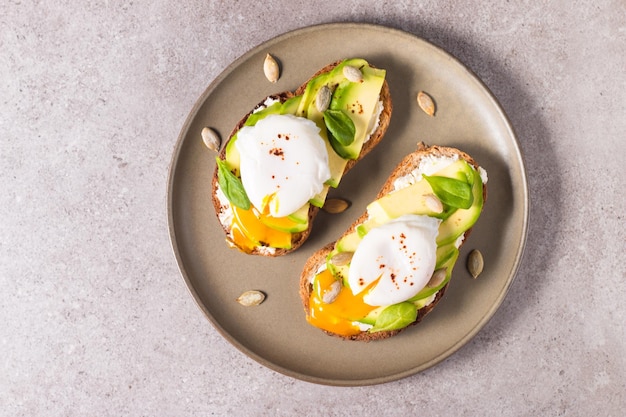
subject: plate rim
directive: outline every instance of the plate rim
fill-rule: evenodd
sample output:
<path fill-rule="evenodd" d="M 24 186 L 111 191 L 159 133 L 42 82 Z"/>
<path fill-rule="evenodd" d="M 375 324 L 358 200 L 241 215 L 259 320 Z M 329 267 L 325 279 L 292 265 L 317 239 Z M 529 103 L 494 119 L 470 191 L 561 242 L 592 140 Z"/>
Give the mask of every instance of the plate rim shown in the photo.
<path fill-rule="evenodd" d="M 516 133 L 510 119 L 492 91 L 476 73 L 448 51 L 417 35 L 401 29 L 379 24 L 355 22 L 334 22 L 317 24 L 294 29 L 275 36 L 250 48 L 224 68 L 207 86 L 194 103 L 183 123 L 174 146 L 167 174 L 166 204 L 169 240 L 179 271 L 192 298 L 205 317 L 224 339 L 245 355 L 275 372 L 306 382 L 331 386 L 346 386 L 351 387 L 375 385 L 394 381 L 414 375 L 438 364 L 451 356 L 477 335 L 493 317 L 502 304 L 518 274 L 525 252 L 530 219 L 530 199 L 526 166 Z M 511 139 L 520 170 L 519 177 L 523 193 L 522 209 L 521 236 L 506 284 L 486 313 L 468 333 L 434 358 L 417 366 L 398 372 L 382 376 L 358 379 L 350 378 L 325 378 L 301 373 L 277 364 L 250 350 L 224 329 L 205 306 L 193 285 L 185 268 L 177 241 L 177 236 L 174 224 L 173 206 L 174 182 L 181 152 L 191 124 L 195 119 L 206 100 L 211 94 L 232 71 L 260 50 L 291 37 L 299 36 L 308 32 L 336 28 L 347 29 L 353 28 L 386 32 L 398 36 L 402 36 L 427 45 L 450 59 L 461 68 L 476 82 L 487 95 L 498 115 L 502 120 Z"/>

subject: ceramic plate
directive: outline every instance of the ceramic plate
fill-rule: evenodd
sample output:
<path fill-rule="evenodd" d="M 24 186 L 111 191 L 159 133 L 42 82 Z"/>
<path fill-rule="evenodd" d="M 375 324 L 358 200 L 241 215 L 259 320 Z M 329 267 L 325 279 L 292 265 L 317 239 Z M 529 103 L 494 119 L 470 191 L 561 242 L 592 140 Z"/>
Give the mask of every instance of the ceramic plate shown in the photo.
<path fill-rule="evenodd" d="M 513 130 L 495 98 L 476 76 L 448 53 L 417 37 L 398 30 L 366 24 L 329 24 L 306 28 L 285 34 L 256 47 L 226 68 L 200 97 L 184 124 L 173 155 L 168 187 L 168 212 L 171 241 L 182 274 L 191 294 L 208 319 L 227 340 L 253 359 L 278 372 L 314 383 L 351 386 L 382 383 L 411 375 L 434 365 L 451 355 L 472 338 L 494 314 L 505 296 L 518 268 L 526 236 L 528 216 L 528 191 L 523 163 Z M 294 90 L 320 68 L 333 61 L 360 56 L 378 67 L 386 69 L 394 106 L 390 127 L 381 144 L 344 177 L 339 189 L 329 194 L 351 200 L 351 208 L 338 216 L 320 212 L 310 239 L 295 253 L 277 258 L 249 256 L 227 247 L 210 199 L 210 182 L 215 164 L 215 155 L 203 145 L 200 132 L 204 126 L 212 126 L 226 139 L 238 120 L 266 96 L 281 91 Z M 436 309 L 421 323 L 388 340 L 366 343 L 345 341 L 329 336 L 307 324 L 298 293 L 298 285 L 301 268 L 312 252 L 335 239 L 360 215 L 402 157 L 414 150 L 418 141 L 457 147 L 469 153 L 489 172 L 488 199 L 482 216 L 463 248 L 447 293 Z M 487 264 L 478 280 L 471 279 L 464 266 L 467 253 L 474 248 L 481 249 Z M 262 68 L 266 53 L 272 53 L 282 64 L 282 76 L 275 85 L 266 81 Z M 246 308 L 234 301 L 242 292 L 254 289 L 265 291 L 268 299 L 259 306 Z M 428 92 L 437 103 L 436 117 L 429 117 L 416 105 L 416 94 L 421 90 Z"/>

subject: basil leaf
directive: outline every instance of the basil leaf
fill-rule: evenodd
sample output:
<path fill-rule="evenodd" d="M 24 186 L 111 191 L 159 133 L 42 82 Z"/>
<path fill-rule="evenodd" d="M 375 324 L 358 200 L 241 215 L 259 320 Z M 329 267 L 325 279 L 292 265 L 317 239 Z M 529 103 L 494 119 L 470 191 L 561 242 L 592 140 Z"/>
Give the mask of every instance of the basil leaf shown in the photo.
<path fill-rule="evenodd" d="M 435 194 L 444 204 L 457 208 L 468 209 L 472 206 L 473 202 L 472 186 L 466 182 L 457 179 L 440 176 L 434 176 L 422 175 L 425 180 L 429 183 Z"/>
<path fill-rule="evenodd" d="M 323 114 L 325 124 L 328 130 L 340 145 L 344 146 L 348 146 L 354 142 L 356 130 L 354 123 L 350 117 L 340 110 L 327 109 Z"/>
<path fill-rule="evenodd" d="M 334 151 L 342 158 L 347 160 L 350 159 L 356 159 L 351 153 L 347 151 L 345 146 L 341 145 L 334 137 L 331 133 L 329 136 L 328 134 L 328 139 Z"/>
<path fill-rule="evenodd" d="M 250 209 L 251 203 L 247 195 L 240 179 L 230 171 L 226 162 L 218 157 L 216 159 L 218 170 L 218 183 L 227 198 L 233 205 L 245 210 Z"/>
<path fill-rule="evenodd" d="M 377 318 L 373 327 L 368 331 L 373 332 L 395 330 L 401 329 L 414 322 L 417 318 L 417 308 L 413 303 L 407 302 L 392 305 L 384 309 Z"/>

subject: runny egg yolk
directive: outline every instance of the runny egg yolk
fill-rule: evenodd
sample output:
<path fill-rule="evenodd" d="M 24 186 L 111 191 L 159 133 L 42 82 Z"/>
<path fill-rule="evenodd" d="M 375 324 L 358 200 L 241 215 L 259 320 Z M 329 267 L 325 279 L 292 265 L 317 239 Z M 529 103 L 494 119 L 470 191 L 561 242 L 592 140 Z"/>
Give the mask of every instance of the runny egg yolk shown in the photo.
<path fill-rule="evenodd" d="M 329 289 L 331 285 L 336 279 L 329 270 L 324 270 L 315 277 L 314 289 L 311 293 L 309 301 L 309 313 L 307 317 L 308 322 L 314 326 L 340 335 L 347 336 L 355 335 L 361 332 L 358 326 L 354 325 L 353 322 L 364 317 L 376 307 L 370 306 L 363 302 L 363 297 L 368 291 L 364 291 L 357 295 L 353 295 L 351 291 L 344 287 L 340 292 L 336 299 L 331 303 L 327 304 L 322 301 L 323 293 Z M 376 285 L 376 281 L 372 285 Z"/>
<path fill-rule="evenodd" d="M 232 238 L 235 244 L 243 251 L 250 252 L 256 247 L 262 244 L 268 246 L 287 249 L 291 247 L 292 239 L 291 233 L 285 232 L 270 228 L 263 223 L 261 219 L 265 214 L 260 213 L 253 207 L 248 210 L 243 210 L 233 205 Z"/>

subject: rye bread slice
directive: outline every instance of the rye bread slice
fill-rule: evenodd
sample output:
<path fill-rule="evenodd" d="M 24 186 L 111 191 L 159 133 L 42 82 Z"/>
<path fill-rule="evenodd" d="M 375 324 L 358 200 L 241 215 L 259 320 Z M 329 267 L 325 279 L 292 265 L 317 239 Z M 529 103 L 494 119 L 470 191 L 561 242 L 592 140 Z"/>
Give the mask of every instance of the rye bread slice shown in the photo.
<path fill-rule="evenodd" d="M 394 190 L 393 184 L 396 179 L 406 175 L 418 167 L 421 160 L 426 156 L 445 157 L 457 156 L 466 161 L 476 169 L 480 168 L 474 159 L 466 153 L 455 148 L 439 146 L 428 146 L 421 142 L 419 142 L 416 151 L 406 156 L 395 168 L 382 187 L 375 199 L 379 199 Z M 299 292 L 306 315 L 309 315 L 309 302 L 313 287 L 311 282 L 316 272 L 326 261 L 327 256 L 333 249 L 336 242 L 332 242 L 317 251 L 309 257 L 304 266 L 300 278 Z M 345 336 L 326 331 L 327 334 L 349 340 L 368 341 L 385 339 L 393 336 L 410 326 L 417 324 L 437 305 L 442 298 L 450 282 L 438 291 L 433 302 L 418 310 L 417 319 L 410 325 L 402 329 L 390 331 L 383 331 L 371 333 L 364 331 L 352 336 Z M 337 240 L 354 231 L 358 225 L 366 221 L 368 216 L 365 211 Z M 485 202 L 487 197 L 487 186 L 483 183 L 483 196 Z M 472 230 L 468 229 L 464 234 L 463 245 Z"/>
<path fill-rule="evenodd" d="M 385 80 L 381 89 L 380 98 L 383 104 L 383 109 L 380 115 L 378 128 L 372 134 L 367 142 L 365 142 L 357 160 L 349 160 L 344 171 L 344 175 L 360 160 L 372 150 L 382 139 L 389 125 L 393 107 L 389 87 L 387 81 Z M 285 255 L 294 251 L 300 247 L 307 239 L 311 232 L 314 220 L 319 212 L 319 208 L 311 205 L 309 210 L 308 217 L 309 221 L 307 229 L 301 232 L 292 234 L 292 247 L 289 249 L 282 249 L 278 248 L 272 253 L 267 252 L 258 247 L 253 249 L 249 254 L 253 255 L 268 256 L 273 257 Z M 294 93 L 290 92 L 284 92 L 272 95 L 268 97 L 283 102 L 292 97 L 303 94 L 307 84 L 315 77 L 323 73 L 331 71 L 335 67 L 343 61 L 337 61 L 319 70 L 297 89 Z M 216 166 L 212 180 L 212 200 L 215 211 L 219 221 L 221 214 L 230 209 L 228 205 L 224 205 L 217 197 L 217 190 L 219 190 L 217 168 Z M 244 125 L 248 117 L 258 108 L 264 105 L 266 98 L 240 120 L 233 130 L 219 153 L 219 157 L 224 159 L 225 155 L 226 145 L 232 138 Z M 230 224 L 224 224 L 220 219 L 220 223 L 229 243 L 236 247 L 233 242 L 229 239 L 230 231 Z"/>

